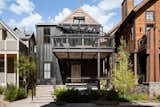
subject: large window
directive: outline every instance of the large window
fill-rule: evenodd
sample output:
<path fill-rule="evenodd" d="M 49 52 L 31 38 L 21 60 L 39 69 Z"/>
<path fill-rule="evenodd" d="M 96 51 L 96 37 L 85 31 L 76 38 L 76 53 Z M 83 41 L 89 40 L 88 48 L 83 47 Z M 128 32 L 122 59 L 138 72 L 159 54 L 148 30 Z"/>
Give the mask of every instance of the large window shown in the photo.
<path fill-rule="evenodd" d="M 154 21 L 155 19 L 155 15 L 154 11 L 147 11 L 146 14 L 146 21 Z"/>
<path fill-rule="evenodd" d="M 50 28 L 46 27 L 48 28 L 44 28 L 44 43 L 50 43 Z"/>
<path fill-rule="evenodd" d="M 44 79 L 50 79 L 51 77 L 51 63 L 44 63 Z"/>
<path fill-rule="evenodd" d="M 74 17 L 73 22 L 75 24 L 85 24 L 85 18 L 83 17 Z"/>

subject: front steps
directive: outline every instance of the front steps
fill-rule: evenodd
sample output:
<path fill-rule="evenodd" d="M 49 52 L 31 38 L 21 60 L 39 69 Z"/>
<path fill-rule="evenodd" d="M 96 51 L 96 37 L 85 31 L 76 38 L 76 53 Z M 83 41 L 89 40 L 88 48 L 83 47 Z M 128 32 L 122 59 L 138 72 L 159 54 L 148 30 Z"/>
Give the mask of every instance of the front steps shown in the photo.
<path fill-rule="evenodd" d="M 54 100 L 53 96 L 52 95 L 53 89 L 54 91 L 54 86 L 52 85 L 37 85 L 36 88 L 36 96 L 34 98 L 33 102 L 53 102 Z"/>
<path fill-rule="evenodd" d="M 68 83 L 64 84 L 69 88 L 72 89 L 73 88 L 79 90 L 88 90 L 86 89 L 98 90 L 98 88 L 95 83 Z"/>

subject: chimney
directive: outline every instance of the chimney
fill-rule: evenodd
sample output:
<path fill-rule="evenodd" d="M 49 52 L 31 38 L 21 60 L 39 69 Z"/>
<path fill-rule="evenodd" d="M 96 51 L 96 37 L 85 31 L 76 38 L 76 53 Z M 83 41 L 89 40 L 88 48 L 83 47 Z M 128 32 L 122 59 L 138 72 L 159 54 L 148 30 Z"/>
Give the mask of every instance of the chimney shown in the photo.
<path fill-rule="evenodd" d="M 123 0 L 122 5 L 122 20 L 124 20 L 133 9 L 134 7 L 134 0 Z"/>

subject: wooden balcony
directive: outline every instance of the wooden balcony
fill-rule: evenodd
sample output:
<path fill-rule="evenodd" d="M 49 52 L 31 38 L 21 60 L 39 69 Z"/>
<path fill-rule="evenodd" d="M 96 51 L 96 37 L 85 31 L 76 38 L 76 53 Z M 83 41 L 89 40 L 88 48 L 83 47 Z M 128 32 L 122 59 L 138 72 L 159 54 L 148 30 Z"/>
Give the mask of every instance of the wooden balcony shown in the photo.
<path fill-rule="evenodd" d="M 52 36 L 52 38 L 53 54 L 54 52 L 56 56 L 60 58 L 69 58 L 73 59 L 76 58 L 80 59 L 92 58 L 96 57 L 96 55 L 99 51 L 101 54 L 102 52 L 101 57 L 107 56 L 105 55 L 112 53 L 114 50 L 114 37 L 105 36 L 101 36 L 98 34 L 63 34 L 59 36 Z"/>
<path fill-rule="evenodd" d="M 17 51 L 18 50 L 17 45 L 17 41 L 13 40 L 1 40 L 0 43 L 0 51 Z"/>

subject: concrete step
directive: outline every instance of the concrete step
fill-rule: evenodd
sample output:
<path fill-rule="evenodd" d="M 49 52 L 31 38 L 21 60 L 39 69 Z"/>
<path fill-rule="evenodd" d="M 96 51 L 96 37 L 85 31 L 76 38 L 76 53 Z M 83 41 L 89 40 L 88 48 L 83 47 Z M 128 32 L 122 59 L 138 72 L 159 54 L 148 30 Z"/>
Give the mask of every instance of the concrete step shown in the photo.
<path fill-rule="evenodd" d="M 53 96 L 52 98 L 52 93 L 54 89 L 54 86 L 52 85 L 37 85 L 36 88 L 36 95 L 33 100 L 33 102 L 53 102 L 54 100 Z"/>

